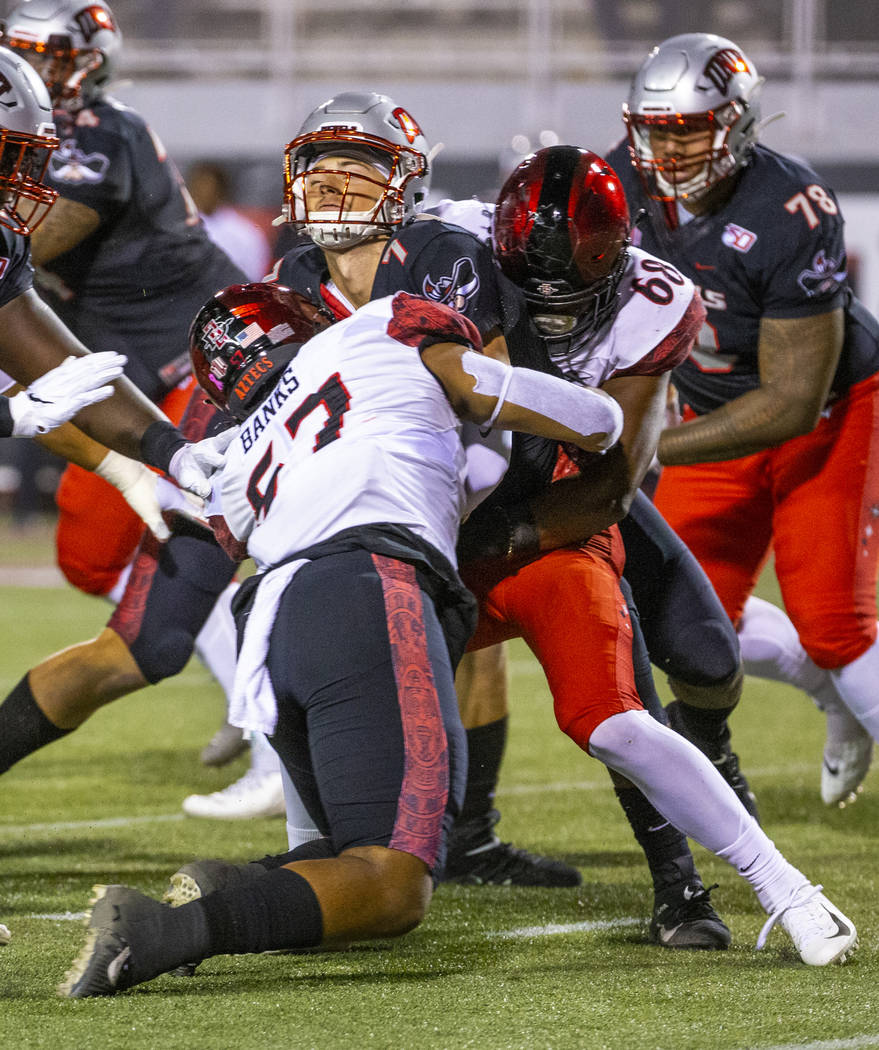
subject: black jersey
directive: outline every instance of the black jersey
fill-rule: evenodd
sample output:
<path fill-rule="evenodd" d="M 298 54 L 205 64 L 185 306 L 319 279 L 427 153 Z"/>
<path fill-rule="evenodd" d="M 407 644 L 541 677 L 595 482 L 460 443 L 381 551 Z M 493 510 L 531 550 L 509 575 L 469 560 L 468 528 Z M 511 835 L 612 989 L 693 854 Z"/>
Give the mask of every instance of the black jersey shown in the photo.
<path fill-rule="evenodd" d="M 425 219 L 411 222 L 397 230 L 388 241 L 377 269 L 371 293 L 371 299 L 381 298 L 403 290 L 452 307 L 469 318 L 483 335 L 496 327 L 508 332 L 519 316 L 519 301 L 495 265 L 490 249 L 467 231 L 434 219 Z M 318 302 L 322 299 L 333 307 L 338 316 L 343 315 L 327 286 L 329 279 L 322 250 L 309 240 L 295 246 L 284 256 L 276 270 L 278 281 Z"/>
<path fill-rule="evenodd" d="M 0 226 L 0 307 L 4 306 L 32 287 L 34 272 L 30 260 L 30 251 L 28 239 L 24 236 L 14 233 L 4 226 Z M 0 369 L 4 365 L 0 359 Z"/>
<path fill-rule="evenodd" d="M 102 98 L 74 114 L 56 110 L 55 118 L 61 145 L 52 156 L 46 182 L 63 198 L 86 205 L 101 217 L 97 232 L 37 271 L 38 290 L 74 332 L 91 350 L 114 349 L 129 355 L 128 376 L 155 401 L 188 374 L 188 329 L 194 315 L 209 297 L 224 286 L 245 281 L 245 276 L 209 238 L 180 177 L 157 137 L 138 114 L 110 98 Z"/>
<path fill-rule="evenodd" d="M 734 193 L 716 213 L 692 218 L 671 231 L 658 204 L 648 201 L 624 141 L 606 156 L 623 183 L 633 217 L 641 213 L 634 240 L 642 248 L 673 263 L 699 287 L 708 317 L 691 356 L 674 370 L 674 381 L 684 402 L 703 414 L 759 386 L 758 349 L 760 318 L 804 318 L 842 307 L 845 312 L 845 339 L 841 357 L 832 386 L 833 395 L 842 396 L 851 385 L 879 371 L 879 324 L 854 296 L 847 282 L 842 213 L 831 187 L 806 164 L 759 145 L 739 177 Z"/>

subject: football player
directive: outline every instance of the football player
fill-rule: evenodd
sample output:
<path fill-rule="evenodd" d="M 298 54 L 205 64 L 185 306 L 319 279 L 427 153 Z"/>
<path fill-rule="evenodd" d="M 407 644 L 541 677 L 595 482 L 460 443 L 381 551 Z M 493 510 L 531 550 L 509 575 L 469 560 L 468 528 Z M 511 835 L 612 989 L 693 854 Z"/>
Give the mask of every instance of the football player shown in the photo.
<path fill-rule="evenodd" d="M 675 370 L 674 380 L 685 411 L 682 425 L 663 431 L 658 451 L 663 468 L 656 493 L 656 505 L 701 562 L 733 623 L 747 620 L 743 640 L 753 641 L 745 605 L 771 549 L 787 612 L 811 662 L 828 672 L 835 692 L 863 729 L 838 752 L 826 749 L 821 793 L 827 802 L 843 799 L 866 774 L 879 725 L 875 686 L 879 672 L 876 614 L 876 592 L 879 533 L 872 523 L 879 496 L 876 414 L 879 403 L 879 324 L 855 298 L 847 281 L 842 213 L 831 186 L 805 163 L 759 144 L 761 79 L 749 57 L 732 41 L 705 32 L 674 36 L 652 50 L 636 73 L 622 114 L 629 137 L 607 157 L 621 178 L 633 212 L 644 212 L 638 234 L 640 246 L 668 260 L 700 286 L 708 317 L 693 354 Z"/>
<path fill-rule="evenodd" d="M 400 935 L 420 923 L 430 901 L 433 872 L 441 865 L 445 831 L 459 808 L 466 756 L 453 682 L 454 669 L 473 626 L 474 602 L 454 571 L 455 541 L 466 498 L 459 419 L 534 432 L 598 454 L 619 435 L 623 414 L 611 397 L 536 372 L 513 368 L 483 355 L 476 326 L 449 306 L 402 292 L 370 302 L 328 328 L 317 307 L 283 286 L 255 285 L 226 289 L 205 306 L 193 325 L 193 365 L 205 392 L 240 423 L 208 511 L 231 552 L 253 556 L 260 572 L 245 583 L 235 611 L 243 622 L 232 721 L 268 733 L 322 833 L 320 859 L 283 858 L 271 871 L 259 864 L 230 866 L 245 873 L 237 885 L 172 908 L 120 885 L 104 892 L 91 912 L 89 940 L 60 991 L 71 997 L 111 995 L 183 964 L 218 954 L 323 946 Z"/>
<path fill-rule="evenodd" d="M 194 439 L 207 435 L 212 412 L 206 412 L 189 373 L 188 327 L 207 295 L 245 276 L 208 238 L 179 174 L 158 139 L 140 116 L 105 93 L 122 41 L 116 18 L 107 4 L 56 0 L 31 0 L 14 8 L 5 18 L 2 40 L 33 65 L 49 89 L 62 142 L 48 163 L 46 179 L 58 201 L 31 237 L 41 294 L 86 343 L 125 351 L 128 375 L 146 396 L 178 421 L 191 400 L 184 429 Z M 101 704 L 178 672 L 186 664 L 210 615 L 204 638 L 221 638 L 198 649 L 219 682 L 230 681 L 234 660 L 234 629 L 226 602 L 218 602 L 236 569 L 207 531 L 179 522 L 162 550 L 121 495 L 110 487 L 130 488 L 139 483 L 135 465 L 110 456 L 94 474 L 69 466 L 59 487 L 58 558 L 68 580 L 81 589 L 119 601 L 112 620 L 98 638 L 50 658 L 21 680 L 0 710 L 0 770 L 74 728 Z"/>
<path fill-rule="evenodd" d="M 437 221 L 414 222 L 423 209 L 432 176 L 433 154 L 415 118 L 387 96 L 355 91 L 331 98 L 311 112 L 285 151 L 285 201 L 282 219 L 305 236 L 277 264 L 273 275 L 282 283 L 324 304 L 337 320 L 370 300 L 402 289 L 456 309 L 478 326 L 487 354 L 507 360 L 504 332 L 513 327 L 520 310 L 519 297 L 500 279 L 488 247 L 460 228 Z M 568 886 L 580 883 L 578 870 L 562 862 L 530 853 L 498 840 L 491 824 L 483 822 L 451 847 L 461 868 L 479 868 L 479 881 L 527 885 Z M 473 769 L 494 768 L 494 754 L 502 748 L 506 721 L 498 720 L 467 733 Z"/>

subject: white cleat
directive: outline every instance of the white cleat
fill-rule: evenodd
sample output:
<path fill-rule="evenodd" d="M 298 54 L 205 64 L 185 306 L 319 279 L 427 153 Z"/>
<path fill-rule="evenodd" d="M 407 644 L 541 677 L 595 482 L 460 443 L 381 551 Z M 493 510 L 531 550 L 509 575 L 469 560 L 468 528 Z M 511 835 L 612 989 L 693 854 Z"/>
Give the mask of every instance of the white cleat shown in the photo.
<path fill-rule="evenodd" d="M 185 798 L 182 804 L 183 812 L 193 817 L 229 820 L 284 816 L 286 811 L 281 773 L 273 771 L 266 773 L 250 769 L 237 781 L 222 790 L 206 795 L 192 795 Z"/>
<path fill-rule="evenodd" d="M 858 945 L 858 936 L 854 924 L 837 909 L 821 892 L 822 887 L 806 883 L 792 893 L 786 903 L 772 913 L 762 928 L 756 946 L 758 951 L 763 948 L 772 929 L 779 922 L 791 938 L 804 964 L 815 966 L 823 966 L 833 963 L 843 963 Z"/>
<path fill-rule="evenodd" d="M 839 804 L 841 808 L 855 800 L 871 764 L 874 742 L 871 736 L 854 717 L 843 703 L 826 705 L 827 730 L 822 764 L 821 787 L 821 797 L 826 805 Z"/>
<path fill-rule="evenodd" d="M 8 928 L 4 925 L 0 924 L 0 946 L 8 944 L 11 939 L 11 934 Z"/>

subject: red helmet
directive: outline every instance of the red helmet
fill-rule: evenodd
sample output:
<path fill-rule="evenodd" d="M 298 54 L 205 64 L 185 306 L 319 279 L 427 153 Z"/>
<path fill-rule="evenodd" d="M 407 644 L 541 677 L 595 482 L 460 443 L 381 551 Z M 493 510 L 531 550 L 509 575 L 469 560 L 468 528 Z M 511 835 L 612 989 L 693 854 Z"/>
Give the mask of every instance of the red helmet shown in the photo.
<path fill-rule="evenodd" d="M 575 326 L 580 330 L 596 330 L 614 313 L 617 303 L 617 289 L 626 265 L 630 228 L 629 213 L 622 185 L 612 168 L 601 157 L 588 150 L 562 145 L 543 149 L 524 159 L 508 178 L 498 197 L 493 224 L 494 253 L 505 275 L 521 288 L 539 327 L 548 334 L 568 332 Z"/>
<path fill-rule="evenodd" d="M 307 298 L 282 285 L 259 283 L 229 286 L 217 293 L 200 309 L 190 327 L 190 353 L 195 377 L 211 402 L 240 421 L 250 414 L 269 391 L 268 379 L 277 377 L 295 356 L 302 344 L 330 324 L 328 316 Z"/>

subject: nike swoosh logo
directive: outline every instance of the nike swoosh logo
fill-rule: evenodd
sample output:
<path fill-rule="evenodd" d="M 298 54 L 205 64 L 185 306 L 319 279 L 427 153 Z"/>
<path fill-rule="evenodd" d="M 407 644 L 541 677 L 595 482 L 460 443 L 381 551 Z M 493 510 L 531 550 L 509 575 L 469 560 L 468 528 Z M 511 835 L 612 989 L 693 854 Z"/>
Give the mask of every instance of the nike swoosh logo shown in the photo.
<path fill-rule="evenodd" d="M 689 887 L 685 886 L 682 892 L 682 894 L 685 900 L 690 901 L 695 895 L 695 891 Z"/>
<path fill-rule="evenodd" d="M 838 775 L 839 771 L 839 766 L 834 767 L 825 761 L 824 762 L 824 766 L 829 773 L 833 776 Z"/>
<path fill-rule="evenodd" d="M 739 867 L 738 870 L 740 874 L 744 874 L 748 872 L 759 859 L 759 853 L 749 864 L 743 867 Z"/>
<path fill-rule="evenodd" d="M 824 909 L 837 927 L 837 932 L 833 937 L 848 936 L 851 934 L 851 929 L 844 923 L 840 920 L 839 916 L 827 909 L 825 905 Z"/>
<path fill-rule="evenodd" d="M 113 986 L 116 986 L 122 970 L 127 962 L 131 954 L 131 950 L 130 946 L 126 946 L 111 962 L 107 968 L 107 975 Z"/>
<path fill-rule="evenodd" d="M 663 925 L 659 926 L 658 931 L 660 939 L 663 943 L 669 943 L 679 928 L 681 924 L 679 924 L 667 930 Z"/>
<path fill-rule="evenodd" d="M 648 833 L 652 832 L 656 832 L 666 827 L 670 826 L 670 821 L 666 821 L 659 825 L 648 827 Z"/>

